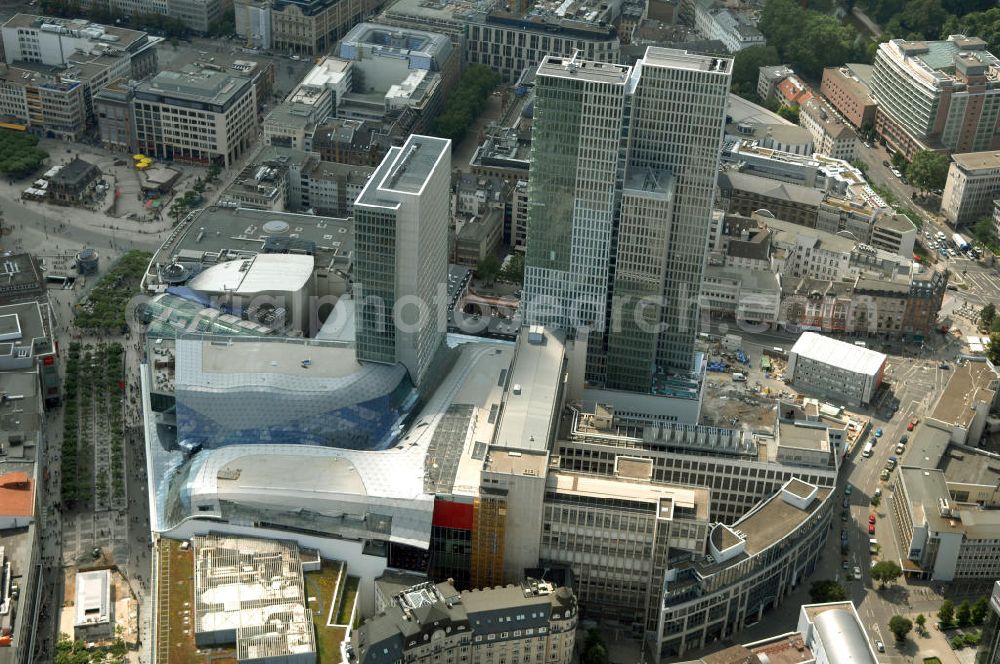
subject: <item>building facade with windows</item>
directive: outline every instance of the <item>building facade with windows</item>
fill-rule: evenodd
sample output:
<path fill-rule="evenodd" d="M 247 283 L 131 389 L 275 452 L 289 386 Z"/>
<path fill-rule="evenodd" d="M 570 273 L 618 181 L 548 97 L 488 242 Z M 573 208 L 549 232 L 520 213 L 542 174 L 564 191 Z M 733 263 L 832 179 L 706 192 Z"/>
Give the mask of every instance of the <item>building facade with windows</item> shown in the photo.
<path fill-rule="evenodd" d="M 953 155 L 942 199 L 941 211 L 949 223 L 956 228 L 973 225 L 981 219 L 991 215 L 993 201 L 1000 195 L 1000 150 Z"/>
<path fill-rule="evenodd" d="M 952 35 L 944 41 L 908 41 L 896 39 L 880 44 L 875 59 L 871 82 L 872 95 L 877 103 L 876 130 L 889 145 L 909 158 L 922 149 L 941 150 L 958 153 L 978 152 L 999 147 L 997 125 L 1000 114 L 1000 61 L 986 49 L 986 42 L 976 37 Z"/>
<path fill-rule="evenodd" d="M 531 154 L 534 167 L 529 180 L 525 292 L 528 320 L 589 332 L 587 379 L 614 389 L 647 392 L 655 389 L 658 374 L 691 372 L 700 285 L 706 252 L 732 61 L 650 46 L 634 68 L 566 58 L 548 57 L 538 68 Z M 624 306 L 609 307 L 613 297 Z"/>
<path fill-rule="evenodd" d="M 527 578 L 522 584 L 460 592 L 449 582 L 435 583 L 425 582 L 397 593 L 375 617 L 353 631 L 344 661 L 348 664 L 391 664 L 402 661 L 418 664 L 437 664 L 447 662 L 467 662 L 471 664 L 497 664 L 501 662 L 520 662 L 524 664 L 571 664 L 574 660 L 575 633 L 578 622 L 576 599 L 571 589 Z"/>
<path fill-rule="evenodd" d="M 244 156 L 256 140 L 259 129 L 255 86 L 251 79 L 206 69 L 188 68 L 181 71 L 165 71 L 135 87 L 132 100 L 132 109 L 137 151 L 160 159 L 184 161 L 205 165 L 216 164 L 227 168 Z"/>
<path fill-rule="evenodd" d="M 362 361 L 401 362 L 409 371 L 414 384 L 420 385 L 444 340 L 445 326 L 441 323 L 446 301 L 442 302 L 437 290 L 447 285 L 448 235 L 451 175 L 450 140 L 412 134 L 401 147 L 391 149 L 369 180 L 354 204 L 355 234 L 354 279 L 357 302 L 357 324 L 358 356 Z"/>

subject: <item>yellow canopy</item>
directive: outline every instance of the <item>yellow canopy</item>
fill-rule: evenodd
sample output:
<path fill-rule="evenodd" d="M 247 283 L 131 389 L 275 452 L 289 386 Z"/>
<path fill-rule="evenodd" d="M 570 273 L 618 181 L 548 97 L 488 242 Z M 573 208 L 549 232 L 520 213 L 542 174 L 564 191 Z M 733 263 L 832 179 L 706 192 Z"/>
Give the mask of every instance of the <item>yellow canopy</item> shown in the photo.
<path fill-rule="evenodd" d="M 142 154 L 137 154 L 133 155 L 133 160 L 141 160 L 146 159 L 146 156 Z"/>

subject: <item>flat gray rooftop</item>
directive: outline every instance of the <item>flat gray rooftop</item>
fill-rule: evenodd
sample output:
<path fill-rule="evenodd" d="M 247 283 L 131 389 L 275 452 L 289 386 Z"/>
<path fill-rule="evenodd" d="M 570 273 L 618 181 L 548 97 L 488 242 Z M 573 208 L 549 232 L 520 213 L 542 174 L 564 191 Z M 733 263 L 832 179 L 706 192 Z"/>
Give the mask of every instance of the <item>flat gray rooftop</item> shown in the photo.
<path fill-rule="evenodd" d="M 549 330 L 544 330 L 541 343 L 531 343 L 529 329 L 525 327 L 519 337 L 505 401 L 501 411 L 499 424 L 494 441 L 495 445 L 514 449 L 547 450 L 549 437 L 558 418 L 558 407 L 559 389 L 562 384 L 565 349 L 562 335 Z"/>
<path fill-rule="evenodd" d="M 137 88 L 137 92 L 146 94 L 161 95 L 202 102 L 223 105 L 251 84 L 249 79 L 211 70 L 203 70 L 196 67 L 187 67 L 181 71 L 161 71 L 151 80 L 142 82 Z"/>
<path fill-rule="evenodd" d="M 350 264 L 353 247 L 353 221 L 348 218 L 338 218 L 280 212 L 212 206 L 199 211 L 188 221 L 174 231 L 157 253 L 153 263 L 171 263 L 182 251 L 188 256 L 220 253 L 224 251 L 264 252 L 266 242 L 285 242 L 298 247 L 307 242 L 313 249 L 317 268 L 337 267 L 344 268 Z"/>
<path fill-rule="evenodd" d="M 549 77 L 570 78 L 614 85 L 624 85 L 627 81 L 631 72 L 631 67 L 615 64 L 550 55 L 544 58 L 538 67 L 537 73 L 538 77 Z"/>
<path fill-rule="evenodd" d="M 807 509 L 803 510 L 785 501 L 779 491 L 762 506 L 746 518 L 736 522 L 733 527 L 742 531 L 747 536 L 746 553 L 753 556 L 780 540 L 798 527 L 816 511 L 830 492 L 830 488 L 819 488 L 815 497 Z"/>
<path fill-rule="evenodd" d="M 942 457 L 938 467 L 944 472 L 948 482 L 967 484 L 974 484 L 995 487 L 1000 479 L 1000 459 L 956 447 L 950 447 Z"/>
<path fill-rule="evenodd" d="M 366 186 L 356 200 L 355 205 L 362 205 L 394 208 L 399 204 L 400 193 L 412 195 L 419 194 L 423 189 L 434 168 L 446 152 L 450 152 L 451 144 L 450 140 L 411 134 L 401 148 L 392 148 L 377 168 Z"/>

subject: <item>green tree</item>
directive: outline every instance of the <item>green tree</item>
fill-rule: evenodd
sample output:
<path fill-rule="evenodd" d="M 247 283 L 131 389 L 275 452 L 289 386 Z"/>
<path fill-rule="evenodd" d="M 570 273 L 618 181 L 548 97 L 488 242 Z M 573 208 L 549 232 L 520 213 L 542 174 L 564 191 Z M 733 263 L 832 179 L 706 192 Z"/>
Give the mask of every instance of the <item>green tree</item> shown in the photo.
<path fill-rule="evenodd" d="M 38 138 L 33 135 L 13 130 L 3 129 L 0 132 L 0 172 L 9 177 L 17 179 L 30 175 L 36 171 L 44 160 L 49 156 L 47 152 L 38 148 Z"/>
<path fill-rule="evenodd" d="M 960 33 L 981 38 L 986 41 L 991 52 L 997 52 L 1000 48 L 1000 8 L 992 6 L 984 11 L 968 13 L 960 17 L 949 17 L 942 26 L 941 34 L 953 34 Z"/>
<path fill-rule="evenodd" d="M 920 633 L 924 633 L 926 621 L 926 617 L 922 613 L 917 615 L 914 621 Z"/>
<path fill-rule="evenodd" d="M 971 612 L 971 619 L 973 624 L 981 624 L 985 619 L 989 611 L 989 598 L 986 596 L 981 596 L 972 607 Z"/>
<path fill-rule="evenodd" d="M 884 560 L 877 563 L 871 570 L 871 575 L 873 579 L 878 581 L 883 586 L 896 580 L 902 575 L 902 571 L 898 564 L 889 560 Z"/>
<path fill-rule="evenodd" d="M 777 114 L 789 121 L 795 124 L 799 124 L 800 110 L 799 106 L 794 104 L 789 105 L 783 104 L 777 109 Z"/>
<path fill-rule="evenodd" d="M 755 102 L 759 102 L 756 90 L 759 77 L 759 68 L 766 66 L 779 65 L 781 61 L 776 48 L 771 45 L 758 45 L 741 50 L 735 54 L 734 59 L 731 89 L 733 93 Z"/>
<path fill-rule="evenodd" d="M 484 282 L 488 284 L 492 284 L 500 273 L 501 269 L 501 265 L 499 261 L 495 256 L 491 254 L 482 259 L 477 265 L 475 272 L 477 277 Z"/>
<path fill-rule="evenodd" d="M 905 173 L 907 168 L 908 164 L 903 154 L 897 151 L 892 154 L 891 159 L 892 166 L 898 170 Z"/>
<path fill-rule="evenodd" d="M 795 0 L 768 0 L 763 9 L 757 27 L 766 38 L 768 44 L 773 45 L 782 61 L 787 61 L 787 54 L 786 50 L 791 43 L 795 41 L 801 28 L 805 21 L 806 11 Z"/>
<path fill-rule="evenodd" d="M 500 76 L 491 69 L 483 65 L 472 65 L 464 71 L 456 87 L 447 98 L 443 108 L 433 123 L 432 133 L 437 136 L 450 139 L 457 142 L 461 140 L 483 108 L 488 97 L 500 82 Z"/>
<path fill-rule="evenodd" d="M 914 156 L 906 171 L 908 177 L 913 184 L 923 191 L 940 190 L 944 188 L 947 178 L 950 161 L 949 157 L 944 153 L 922 150 Z"/>
<path fill-rule="evenodd" d="M 1000 249 L 1000 243 L 994 230 L 992 219 L 987 216 L 977 221 L 973 226 L 971 230 L 973 237 L 981 243 L 987 249 L 997 254 Z"/>
<path fill-rule="evenodd" d="M 523 253 L 515 252 L 506 263 L 500 273 L 498 278 L 510 283 L 523 284 L 525 263 Z"/>
<path fill-rule="evenodd" d="M 831 580 L 820 580 L 812 583 L 809 591 L 810 597 L 813 603 L 825 603 L 845 600 L 847 596 L 845 589 L 838 582 Z"/>
<path fill-rule="evenodd" d="M 992 324 L 996 316 L 996 308 L 993 303 L 989 303 L 981 309 L 979 316 L 979 323 L 984 327 L 988 329 Z"/>
<path fill-rule="evenodd" d="M 944 626 L 951 625 L 954 620 L 955 614 L 953 601 L 945 599 L 938 612 L 938 619 Z"/>
<path fill-rule="evenodd" d="M 583 650 L 582 660 L 583 664 L 608 664 L 609 660 L 607 649 L 605 644 L 599 633 L 594 628 L 588 631 Z"/>
<path fill-rule="evenodd" d="M 893 16 L 885 25 L 885 32 L 890 36 L 911 39 L 937 39 L 941 33 L 941 29 L 951 15 L 943 8 L 941 0 L 909 0 L 900 12 Z"/>
<path fill-rule="evenodd" d="M 909 619 L 899 615 L 894 615 L 889 622 L 889 629 L 894 635 L 897 641 L 904 641 L 908 633 L 912 630 L 913 624 Z"/>
<path fill-rule="evenodd" d="M 959 627 L 966 627 L 971 621 L 971 606 L 967 599 L 960 604 L 955 613 L 955 619 Z"/>

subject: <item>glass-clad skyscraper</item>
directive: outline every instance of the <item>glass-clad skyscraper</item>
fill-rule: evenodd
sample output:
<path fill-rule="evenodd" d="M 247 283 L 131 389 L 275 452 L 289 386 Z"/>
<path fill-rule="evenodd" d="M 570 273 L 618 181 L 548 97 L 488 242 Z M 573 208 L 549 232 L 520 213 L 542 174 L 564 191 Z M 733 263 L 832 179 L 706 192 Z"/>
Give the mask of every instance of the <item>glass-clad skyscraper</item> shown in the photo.
<path fill-rule="evenodd" d="M 669 374 L 691 371 L 698 323 L 698 297 L 706 253 L 733 61 L 651 46 L 633 67 L 548 56 L 540 65 L 537 77 L 529 187 L 528 236 L 525 278 L 525 306 L 528 321 L 588 331 L 587 380 L 615 389 L 657 393 Z"/>

